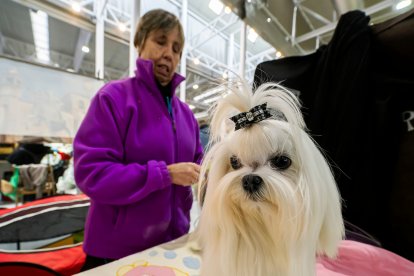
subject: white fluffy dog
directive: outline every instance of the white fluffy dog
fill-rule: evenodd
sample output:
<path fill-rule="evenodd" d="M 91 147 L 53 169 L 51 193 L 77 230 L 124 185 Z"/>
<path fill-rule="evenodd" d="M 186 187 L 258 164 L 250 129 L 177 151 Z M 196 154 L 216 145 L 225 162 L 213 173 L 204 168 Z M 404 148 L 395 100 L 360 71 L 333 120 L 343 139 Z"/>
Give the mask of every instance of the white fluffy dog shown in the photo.
<path fill-rule="evenodd" d="M 264 84 L 253 94 L 246 84 L 234 85 L 231 92 L 215 106 L 211 123 L 211 148 L 203 161 L 199 191 L 199 198 L 202 203 L 202 210 L 197 232 L 202 251 L 202 259 L 201 276 L 277 276 L 292 276 L 315 275 L 316 254 L 325 254 L 330 257 L 335 257 L 338 245 L 344 233 L 340 196 L 330 169 L 325 159 L 314 142 L 306 132 L 298 100 L 291 92 L 276 84 Z"/>

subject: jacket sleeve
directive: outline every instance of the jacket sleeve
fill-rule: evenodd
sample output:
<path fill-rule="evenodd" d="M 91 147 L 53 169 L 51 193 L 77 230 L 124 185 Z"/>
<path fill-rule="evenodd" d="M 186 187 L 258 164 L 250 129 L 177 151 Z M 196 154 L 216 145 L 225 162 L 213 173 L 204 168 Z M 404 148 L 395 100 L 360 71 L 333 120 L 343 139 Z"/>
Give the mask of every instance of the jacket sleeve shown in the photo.
<path fill-rule="evenodd" d="M 171 179 L 165 162 L 152 160 L 144 164 L 136 164 L 138 163 L 126 164 L 123 163 L 124 152 L 123 139 L 123 133 L 127 127 L 127 119 L 120 116 L 115 104 L 109 94 L 98 92 L 92 101 L 88 111 L 74 139 L 74 171 L 76 183 L 82 191 L 92 199 L 101 203 L 116 205 L 127 205 L 141 200 L 153 192 L 164 188 L 171 185 Z"/>

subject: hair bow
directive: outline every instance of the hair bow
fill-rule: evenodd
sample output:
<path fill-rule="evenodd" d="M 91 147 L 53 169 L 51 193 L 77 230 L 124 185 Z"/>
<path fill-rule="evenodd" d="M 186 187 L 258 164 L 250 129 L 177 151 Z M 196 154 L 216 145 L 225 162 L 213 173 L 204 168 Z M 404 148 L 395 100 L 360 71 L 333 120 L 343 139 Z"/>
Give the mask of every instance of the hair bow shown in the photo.
<path fill-rule="evenodd" d="M 230 118 L 235 124 L 235 130 L 242 129 L 240 128 L 248 127 L 255 123 L 259 122 L 268 118 L 272 117 L 272 115 L 268 109 L 265 107 L 267 107 L 267 103 L 263 103 L 265 104 L 258 105 L 252 108 L 248 111 L 246 112 L 242 112 Z"/>

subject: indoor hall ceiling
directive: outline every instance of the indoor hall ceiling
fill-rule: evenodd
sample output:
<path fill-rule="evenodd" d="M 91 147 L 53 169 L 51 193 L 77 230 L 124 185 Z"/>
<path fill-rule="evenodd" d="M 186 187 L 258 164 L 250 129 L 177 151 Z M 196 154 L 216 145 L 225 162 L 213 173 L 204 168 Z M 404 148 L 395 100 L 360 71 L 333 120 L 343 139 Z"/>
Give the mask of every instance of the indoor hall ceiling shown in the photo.
<path fill-rule="evenodd" d="M 85 0 L 84 11 L 76 13 L 71 9 L 70 0 L 50 0 L 46 1 L 34 0 L 1 0 L 0 5 L 0 38 L 1 46 L 0 53 L 32 62 L 37 62 L 33 29 L 30 12 L 42 11 L 47 13 L 50 61 L 47 65 L 93 77 L 95 73 L 95 19 L 93 14 L 84 12 L 93 10 L 93 0 Z M 226 37 L 234 33 L 234 40 L 237 48 L 240 40 L 241 22 L 235 14 L 222 12 L 218 15 L 211 11 L 208 6 L 208 1 L 202 0 L 189 0 L 189 15 L 197 17 L 206 27 L 202 29 L 207 32 L 198 37 L 196 32 L 186 37 L 187 45 L 193 45 L 196 50 L 205 47 L 215 48 L 217 46 L 207 44 L 216 36 Z M 129 37 L 129 31 L 120 31 L 118 27 L 105 21 L 104 63 L 105 67 L 105 80 L 121 78 L 128 75 Z M 220 68 L 220 72 L 213 72 L 202 66 L 194 64 L 192 57 L 197 57 L 196 54 L 187 58 L 187 99 L 191 101 L 196 96 L 224 81 L 222 77 L 225 69 Z M 131 0 L 121 1 L 109 0 L 105 2 L 118 10 L 117 19 L 127 23 L 131 13 Z M 254 42 L 246 41 L 247 57 L 262 56 L 263 52 L 273 48 L 268 43 L 259 38 Z M 165 8 L 179 13 L 181 1 L 169 0 L 162 1 L 170 6 Z M 144 11 L 157 7 L 161 1 L 146 1 L 141 1 Z M 81 51 L 82 45 L 87 45 L 89 50 L 86 54 Z M 234 55 L 238 60 L 239 50 L 235 49 Z M 225 57 L 220 63 L 226 65 Z M 212 58 L 210 63 L 214 65 L 214 58 Z M 249 61 L 253 65 L 258 63 Z M 194 90 L 195 85 L 199 86 Z M 266 58 L 271 59 L 270 55 Z"/>
<path fill-rule="evenodd" d="M 95 68 L 95 36 L 92 34 L 94 29 L 82 29 L 52 16 L 48 16 L 49 38 L 49 44 L 51 59 L 50 65 L 70 71 L 74 69 L 75 57 L 82 50 L 77 46 L 77 42 L 82 33 L 89 33 L 90 36 L 87 42 L 89 49 L 89 53 L 83 53 L 79 70 L 75 70 L 84 75 L 93 76 Z M 2 0 L 0 4 L 0 34 L 3 38 L 4 47 L 2 48 L 3 54 L 16 57 L 25 60 L 36 62 L 35 57 L 35 52 L 34 39 L 30 14 L 30 8 L 14 1 Z M 127 75 L 129 50 L 127 45 L 119 43 L 107 37 L 104 42 L 106 51 L 104 51 L 104 59 L 105 67 L 108 72 L 107 78 L 111 79 Z"/>
<path fill-rule="evenodd" d="M 414 2 L 412 2 L 405 8 L 396 11 L 396 6 L 399 0 L 220 0 L 226 5 L 232 8 L 240 17 L 244 17 L 247 24 L 255 29 L 257 33 L 285 56 L 304 54 L 314 51 L 319 45 L 328 43 L 333 33 L 337 21 L 341 14 L 347 11 L 357 9 L 364 10 L 371 18 L 371 23 L 378 23 L 396 16 L 414 7 Z"/>
<path fill-rule="evenodd" d="M 259 33 L 267 42 L 259 39 L 253 43 L 247 40 L 246 45 L 250 67 L 258 64 L 260 59 L 249 60 L 249 56 L 263 57 L 267 60 L 275 58 L 275 52 L 268 43 L 282 52 L 284 56 L 303 54 L 314 51 L 319 43 L 328 43 L 341 10 L 361 8 L 369 12 L 374 23 L 382 21 L 406 11 L 414 4 L 397 12 L 393 7 L 398 0 L 360 0 L 294 0 L 222 0 L 222 2 L 231 7 L 236 14 L 240 15 L 241 5 L 245 6 L 245 22 Z M 69 0 L 50 0 L 46 1 L 34 0 L 0 0 L 0 50 L 4 54 L 34 61 L 35 51 L 33 33 L 30 16 L 30 10 L 44 9 L 48 14 L 50 47 L 52 65 L 67 70 L 71 69 L 85 75 L 93 76 L 95 68 L 95 25 L 93 16 L 84 13 L 76 14 L 70 9 Z M 121 32 L 116 26 L 105 23 L 105 42 L 104 59 L 106 80 L 128 76 L 129 32 Z M 221 31 L 214 35 L 229 36 L 233 33 L 235 44 L 239 44 L 241 29 L 240 22 L 235 14 L 227 14 L 223 11 L 218 15 L 208 8 L 209 0 L 188 0 L 189 15 L 198 17 L 207 26 Z M 214 72 L 195 64 L 192 59 L 196 55 L 187 57 L 187 98 L 190 102 L 196 96 L 213 87 L 222 80 L 221 73 Z M 128 20 L 131 10 L 131 1 L 107 0 L 108 5 L 114 5 L 122 12 L 118 15 L 120 20 Z M 210 48 L 217 45 L 207 45 L 214 36 L 208 35 L 200 40 L 193 34 L 186 37 L 188 45 L 199 46 L 204 43 Z M 178 11 L 182 0 L 163 0 Z M 146 10 L 156 6 L 160 1 L 142 1 Z M 81 53 L 79 45 L 80 41 L 89 46 L 89 53 Z M 93 0 L 84 0 L 85 8 L 93 10 Z M 297 8 L 296 20 L 293 20 L 295 4 Z M 266 48 L 274 51 L 266 53 Z M 237 48 L 234 55 L 239 55 Z M 192 87 L 197 84 L 198 90 Z"/>

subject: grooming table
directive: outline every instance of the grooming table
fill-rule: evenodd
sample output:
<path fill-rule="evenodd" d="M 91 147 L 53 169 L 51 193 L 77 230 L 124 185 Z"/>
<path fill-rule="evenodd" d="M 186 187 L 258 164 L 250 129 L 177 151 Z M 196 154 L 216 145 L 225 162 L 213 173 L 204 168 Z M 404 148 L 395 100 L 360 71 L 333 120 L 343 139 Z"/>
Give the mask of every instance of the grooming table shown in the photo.
<path fill-rule="evenodd" d="M 174 241 L 142 251 L 119 260 L 75 275 L 84 276 L 165 276 L 196 276 L 200 275 L 201 258 L 199 252 L 195 243 L 189 241 L 189 234 Z M 333 260 L 322 257 L 317 259 L 316 268 L 317 276 L 414 276 L 414 263 L 387 250 L 360 242 L 348 240 L 344 240 L 340 244 L 338 258 Z"/>

